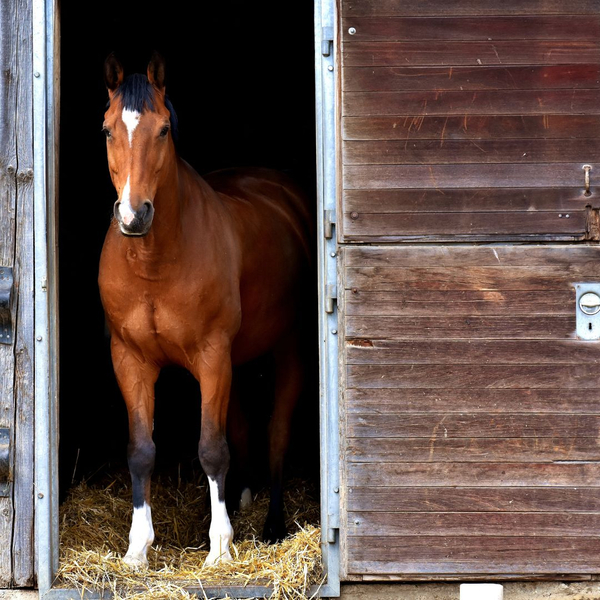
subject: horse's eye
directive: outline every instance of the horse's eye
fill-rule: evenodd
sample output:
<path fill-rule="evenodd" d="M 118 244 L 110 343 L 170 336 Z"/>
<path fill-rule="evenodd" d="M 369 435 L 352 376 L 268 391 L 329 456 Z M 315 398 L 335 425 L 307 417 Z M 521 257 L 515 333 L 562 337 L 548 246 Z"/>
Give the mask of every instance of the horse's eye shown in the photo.
<path fill-rule="evenodd" d="M 107 127 L 103 127 L 102 130 L 103 133 L 105 134 L 106 138 L 110 138 L 112 137 L 112 133 L 111 132 Z"/>
<path fill-rule="evenodd" d="M 166 125 L 161 129 L 160 133 L 160 137 L 166 137 L 169 131 L 170 127 L 167 125 Z"/>

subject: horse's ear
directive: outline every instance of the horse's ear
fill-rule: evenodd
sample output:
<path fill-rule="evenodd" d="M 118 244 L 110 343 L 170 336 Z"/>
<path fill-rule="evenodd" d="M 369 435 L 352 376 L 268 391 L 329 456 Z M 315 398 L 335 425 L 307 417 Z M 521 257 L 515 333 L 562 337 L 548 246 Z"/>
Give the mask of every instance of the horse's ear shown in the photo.
<path fill-rule="evenodd" d="M 122 65 L 113 52 L 106 59 L 104 65 L 104 73 L 105 83 L 111 97 L 122 82 L 124 77 Z"/>
<path fill-rule="evenodd" d="M 155 51 L 148 65 L 147 72 L 148 79 L 151 84 L 156 87 L 159 91 L 164 92 L 165 86 L 165 60 L 159 53 Z"/>

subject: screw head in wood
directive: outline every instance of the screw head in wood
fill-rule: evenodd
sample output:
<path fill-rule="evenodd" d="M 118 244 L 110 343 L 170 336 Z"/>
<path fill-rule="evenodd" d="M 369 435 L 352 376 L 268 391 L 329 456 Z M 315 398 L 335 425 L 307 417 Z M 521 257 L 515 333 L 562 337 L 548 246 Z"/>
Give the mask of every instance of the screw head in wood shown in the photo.
<path fill-rule="evenodd" d="M 348 33 L 351 35 L 355 35 L 356 33 L 356 28 L 352 27 L 351 27 L 348 29 Z"/>

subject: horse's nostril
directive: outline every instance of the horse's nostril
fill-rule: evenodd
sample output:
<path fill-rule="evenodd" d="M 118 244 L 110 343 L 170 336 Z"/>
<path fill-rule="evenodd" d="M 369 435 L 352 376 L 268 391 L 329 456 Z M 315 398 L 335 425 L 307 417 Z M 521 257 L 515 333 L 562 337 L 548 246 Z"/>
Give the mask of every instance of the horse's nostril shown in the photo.
<path fill-rule="evenodd" d="M 150 214 L 152 207 L 152 203 L 149 201 L 145 201 L 138 211 L 138 217 L 142 220 L 146 219 L 146 217 Z"/>

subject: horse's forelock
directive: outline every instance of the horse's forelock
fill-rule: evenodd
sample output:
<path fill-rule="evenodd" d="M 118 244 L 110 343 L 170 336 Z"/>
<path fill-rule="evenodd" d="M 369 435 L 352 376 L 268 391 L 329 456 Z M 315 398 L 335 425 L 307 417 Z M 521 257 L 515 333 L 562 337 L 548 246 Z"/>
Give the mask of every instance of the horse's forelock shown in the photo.
<path fill-rule="evenodd" d="M 146 110 L 154 111 L 154 88 L 145 75 L 139 74 L 134 74 L 127 77 L 119 87 L 115 90 L 115 98 L 119 98 L 124 109 L 137 112 L 141 114 Z M 171 132 L 174 140 L 177 141 L 178 135 L 178 119 L 172 104 L 166 95 L 164 100 L 166 108 L 170 111 Z"/>

